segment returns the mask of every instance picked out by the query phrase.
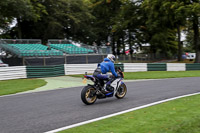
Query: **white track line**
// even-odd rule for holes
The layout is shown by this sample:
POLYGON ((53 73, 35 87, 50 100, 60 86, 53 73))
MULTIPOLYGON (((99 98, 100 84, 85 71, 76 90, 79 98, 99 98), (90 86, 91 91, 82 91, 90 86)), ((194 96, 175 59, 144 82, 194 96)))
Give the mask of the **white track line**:
POLYGON ((75 124, 60 128, 50 131, 44 133, 54 133, 68 129, 79 126, 90 123, 100 120, 108 118, 122 114, 133 111, 144 108, 148 107, 162 103, 173 100, 189 96, 191 96, 200 94, 200 92, 196 93, 185 95, 172 98, 171 98, 164 100, 163 100, 149 104, 134 108, 123 111, 109 115, 101 117, 86 121, 75 124))

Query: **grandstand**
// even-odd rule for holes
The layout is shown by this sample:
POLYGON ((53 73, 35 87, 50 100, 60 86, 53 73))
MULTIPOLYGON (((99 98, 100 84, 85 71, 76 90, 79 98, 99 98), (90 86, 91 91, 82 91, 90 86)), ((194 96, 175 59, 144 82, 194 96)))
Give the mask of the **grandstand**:
POLYGON ((55 49, 47 50, 47 46, 46 46, 39 44, 3 44, 3 49, 5 49, 10 52, 18 56, 19 57, 37 57, 48 56, 46 57, 51 56, 62 56, 63 54, 64 53, 60 51, 55 49))
POLYGON ((95 48, 91 46, 86 45, 81 43, 76 43, 72 41, 68 40, 55 40, 49 39, 51 40, 48 40, 49 45, 53 48, 57 49, 67 54, 94 54, 95 52, 95 48))
MULTIPOLYGON (((49 46, 51 47, 51 50, 47 50, 48 46, 44 45, 41 44, 40 40, 31 41, 31 44, 30 41, 25 40, 25 44, 23 40, 22 41, 16 40, 12 41, 8 40, 2 40, 0 46, 3 49, 19 57, 40 57, 59 56, 63 56, 63 52, 65 54, 90 54, 94 53, 94 51, 92 47, 86 46, 78 46, 74 44, 70 43, 66 44, 61 44, 55 43, 57 44, 51 44, 50 42, 49 46)), ((64 42, 63 40, 62 42, 64 42)))
POLYGON ((90 49, 85 48, 76 46, 77 45, 69 44, 50 44, 51 47, 59 50, 66 53, 67 54, 85 54, 94 53, 94 51, 90 49))
POLYGON ((0 48, 4 51, 6 51, 6 55, 3 59, 7 64, 8 62, 9 66, 22 65, 38 65, 42 66, 51 65, 70 64, 75 63, 75 64, 80 63, 94 63, 101 62, 104 57, 106 53, 106 48, 108 47, 98 47, 90 46, 83 44, 65 40, 48 40, 48 45, 42 45, 41 40, 35 39, 30 40, 26 39, 1 39, 0 42, 0 48), (50 50, 49 51, 48 46, 51 46, 50 50))
POLYGON ((11 40, 2 40, 1 44, 0 45, 1 48, 14 55, 20 57, 43 57, 47 56, 45 57, 52 56, 62 56, 63 54, 63 52, 59 50, 57 50, 53 48, 51 50, 47 50, 48 47, 44 45, 43 45, 39 42, 38 41, 38 40, 30 44, 26 42, 25 44, 23 41, 19 42, 13 41, 15 43, 7 43, 11 40), (21 43, 22 42, 24 43, 21 43))

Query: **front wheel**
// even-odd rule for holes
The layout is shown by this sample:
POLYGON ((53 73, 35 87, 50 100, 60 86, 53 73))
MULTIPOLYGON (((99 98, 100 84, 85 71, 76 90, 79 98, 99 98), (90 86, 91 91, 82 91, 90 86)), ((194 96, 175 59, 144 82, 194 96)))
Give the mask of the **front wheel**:
POLYGON ((127 92, 127 88, 125 84, 124 83, 120 85, 115 95, 118 99, 122 99, 126 94, 127 92))
POLYGON ((94 87, 90 86, 85 86, 87 87, 84 87, 81 93, 81 98, 83 102, 84 103, 88 105, 92 105, 91 104, 95 103, 95 102, 97 99, 96 91, 94 87))

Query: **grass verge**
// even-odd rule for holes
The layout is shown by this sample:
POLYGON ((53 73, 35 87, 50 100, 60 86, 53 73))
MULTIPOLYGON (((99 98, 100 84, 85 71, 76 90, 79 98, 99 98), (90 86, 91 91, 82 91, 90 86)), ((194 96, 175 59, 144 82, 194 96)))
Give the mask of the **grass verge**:
POLYGON ((43 86, 46 84, 46 81, 42 79, 17 79, 15 80, 10 80, 0 81, 0 95, 4 95, 13 94, 26 91, 35 89, 36 88, 43 86))
MULTIPOLYGON (((148 71, 146 72, 124 72, 124 76, 125 78, 123 79, 127 80, 142 79, 155 79, 170 78, 174 78, 189 77, 200 77, 200 71, 148 71)), ((81 75, 71 75, 69 76, 76 77, 81 77, 82 79, 83 75, 83 74, 81 75)))
POLYGON ((127 72, 129 73, 125 72, 124 75, 124 76, 126 80, 137 79, 155 79, 170 78, 174 78, 189 77, 200 77, 200 71, 149 71, 145 72, 127 72))
POLYGON ((99 133, 198 133, 200 130, 200 111, 199 109, 200 105, 199 98, 200 100, 200 95, 194 95, 196 96, 192 96, 179 99, 172 101, 166 102, 162 104, 157 105, 127 113, 99 121, 84 125, 74 128, 62 131, 59 133, 94 133, 92 132, 99 133))

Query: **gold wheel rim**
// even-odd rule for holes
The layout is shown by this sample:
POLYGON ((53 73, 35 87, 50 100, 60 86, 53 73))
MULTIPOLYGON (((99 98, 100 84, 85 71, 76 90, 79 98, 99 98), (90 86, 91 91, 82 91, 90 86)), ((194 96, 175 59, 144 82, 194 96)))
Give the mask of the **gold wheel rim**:
POLYGON ((117 91, 118 98, 119 97, 124 97, 125 95, 127 90, 125 85, 123 83, 123 86, 121 86, 123 89, 121 94, 117 91))
POLYGON ((86 93, 85 97, 86 99, 89 103, 93 103, 96 99, 97 96, 96 95, 92 97, 89 97, 89 96, 91 92, 91 90, 96 90, 93 88, 89 88, 86 93))

